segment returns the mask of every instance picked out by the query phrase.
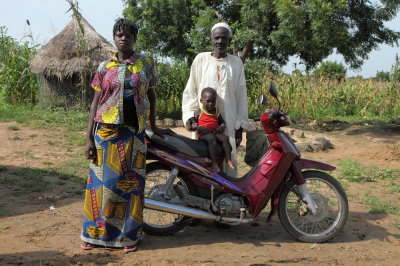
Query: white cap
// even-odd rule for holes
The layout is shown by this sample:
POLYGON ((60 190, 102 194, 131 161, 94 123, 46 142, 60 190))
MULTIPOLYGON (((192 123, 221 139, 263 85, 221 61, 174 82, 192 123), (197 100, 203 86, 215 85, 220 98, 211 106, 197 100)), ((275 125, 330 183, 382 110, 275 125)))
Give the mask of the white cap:
POLYGON ((211 32, 211 33, 217 28, 221 27, 226 28, 229 32, 229 37, 232 37, 232 31, 230 27, 227 23, 223 22, 221 22, 216 24, 212 27, 211 32))

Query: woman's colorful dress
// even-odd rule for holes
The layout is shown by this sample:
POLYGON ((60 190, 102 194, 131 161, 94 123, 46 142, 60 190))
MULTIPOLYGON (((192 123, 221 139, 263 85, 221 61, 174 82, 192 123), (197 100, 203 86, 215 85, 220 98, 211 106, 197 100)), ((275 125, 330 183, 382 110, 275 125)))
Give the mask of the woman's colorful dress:
POLYGON ((115 54, 112 59, 104 62, 100 65, 91 85, 101 93, 95 120, 98 124, 94 138, 97 151, 97 161, 90 164, 89 175, 85 194, 83 226, 81 238, 85 242, 98 245, 113 247, 122 247, 135 245, 139 240, 138 232, 141 230, 143 222, 143 195, 145 183, 146 148, 144 134, 145 122, 147 117, 149 105, 147 94, 148 89, 154 89, 158 83, 158 79, 152 59, 141 55, 135 55, 125 62, 118 62, 115 54), (130 76, 133 91, 135 107, 138 120, 137 128, 130 126, 124 125, 123 107, 124 83, 126 76, 130 76))

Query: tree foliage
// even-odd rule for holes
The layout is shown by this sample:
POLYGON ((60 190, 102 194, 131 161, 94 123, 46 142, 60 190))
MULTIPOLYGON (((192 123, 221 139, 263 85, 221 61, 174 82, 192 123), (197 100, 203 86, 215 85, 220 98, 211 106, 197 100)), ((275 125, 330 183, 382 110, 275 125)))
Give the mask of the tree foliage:
POLYGON ((314 74, 324 76, 330 79, 343 80, 345 79, 347 70, 346 69, 343 64, 335 62, 334 62, 327 61, 323 62, 315 69, 314 74))
POLYGON ((390 74, 390 80, 396 82, 400 82, 400 59, 398 55, 396 53, 395 61, 393 65, 392 66, 390 74))
POLYGON ((382 71, 377 71, 375 78, 375 80, 382 81, 384 81, 389 82, 390 80, 390 72, 382 71))
POLYGON ((395 17, 400 5, 399 0, 383 0, 379 1, 355 0, 238 0, 231 1, 224 0, 123 0, 125 4, 124 16, 136 21, 140 27, 139 39, 138 44, 142 49, 165 56, 182 59, 192 59, 196 53, 210 49, 209 44, 210 30, 213 24, 222 20, 230 24, 235 33, 231 47, 232 53, 237 54, 244 60, 248 58, 260 58, 267 59, 278 65, 286 64, 290 56, 297 55, 308 69, 313 68, 326 57, 335 51, 343 56, 347 64, 354 68, 360 67, 364 59, 368 58, 368 53, 383 43, 391 45, 397 44, 400 34, 384 26, 384 22, 389 21, 395 17))

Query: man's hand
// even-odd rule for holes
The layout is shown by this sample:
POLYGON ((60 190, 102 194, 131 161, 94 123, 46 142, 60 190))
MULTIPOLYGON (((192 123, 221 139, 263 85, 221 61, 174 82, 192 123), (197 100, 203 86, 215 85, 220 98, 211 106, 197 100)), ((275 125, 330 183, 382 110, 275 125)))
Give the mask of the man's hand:
POLYGON ((242 138, 243 128, 238 128, 240 129, 236 130, 235 135, 236 144, 236 148, 239 147, 240 143, 242 142, 242 138))

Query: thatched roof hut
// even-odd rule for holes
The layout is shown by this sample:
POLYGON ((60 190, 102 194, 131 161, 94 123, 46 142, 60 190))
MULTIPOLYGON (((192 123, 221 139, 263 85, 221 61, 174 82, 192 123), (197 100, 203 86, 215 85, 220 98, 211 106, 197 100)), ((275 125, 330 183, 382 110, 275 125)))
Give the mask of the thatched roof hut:
POLYGON ((96 69, 100 62, 109 58, 116 49, 103 37, 97 33, 91 25, 81 16, 73 16, 71 20, 63 30, 49 41, 34 58, 30 61, 30 70, 38 74, 41 78, 41 90, 39 99, 39 103, 48 103, 49 98, 53 98, 52 103, 67 107, 75 104, 81 100, 87 101, 91 97, 92 90, 88 89, 91 80, 96 69))

